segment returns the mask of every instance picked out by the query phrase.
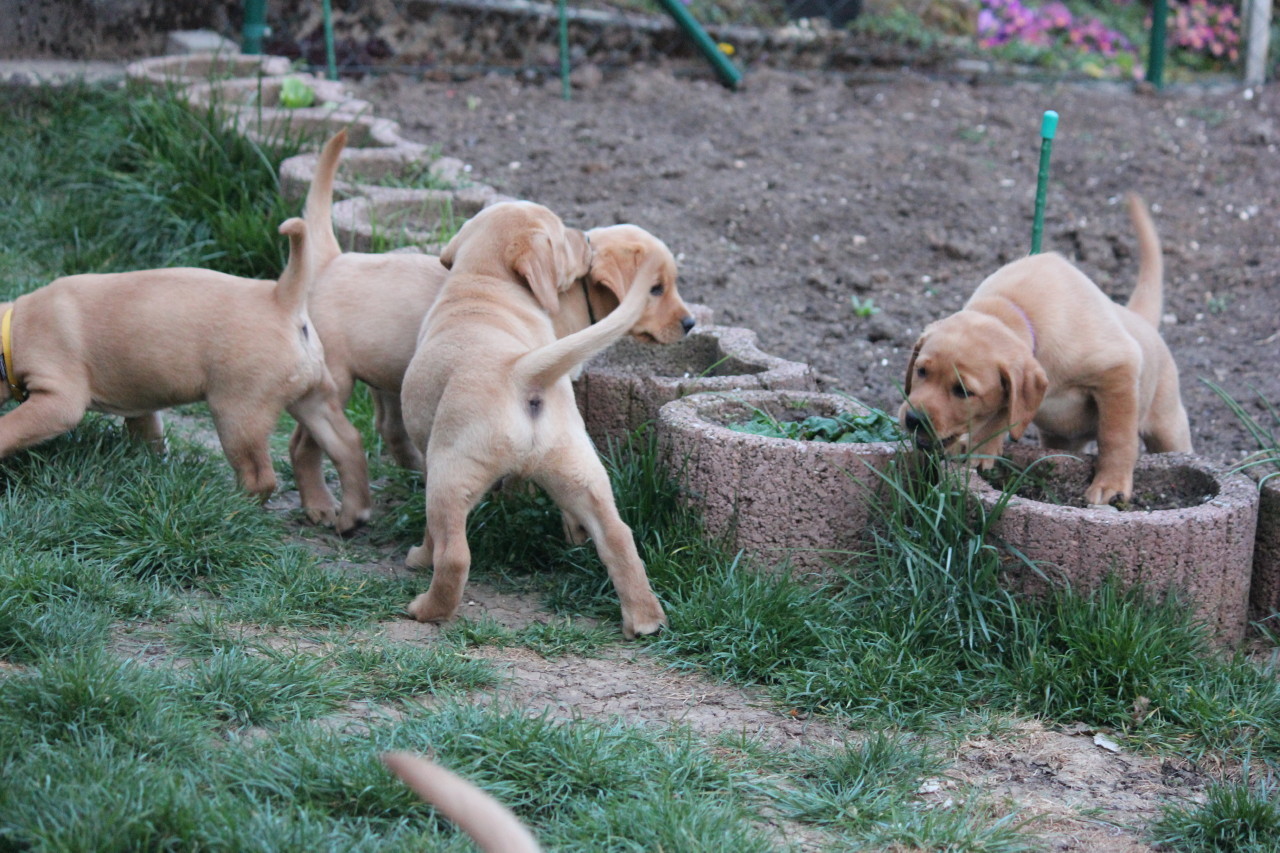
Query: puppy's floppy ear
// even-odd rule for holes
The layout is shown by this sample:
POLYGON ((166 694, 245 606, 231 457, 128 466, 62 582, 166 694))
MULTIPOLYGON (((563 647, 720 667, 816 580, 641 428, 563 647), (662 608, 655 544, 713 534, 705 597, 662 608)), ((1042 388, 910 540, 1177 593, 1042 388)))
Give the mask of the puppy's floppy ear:
POLYGON ((508 248, 508 267, 523 279, 547 314, 553 316, 559 312, 559 273, 554 245, 551 236, 541 230, 523 234, 513 239, 508 248))
POLYGON ((638 244, 629 242, 620 244, 613 241, 605 246, 596 248, 593 255, 589 279, 593 285, 598 285, 610 292, 618 304, 624 299, 638 272, 641 248, 638 244))
POLYGON ((1004 362, 999 365, 1000 375, 1010 419, 1009 435, 1014 440, 1020 439, 1027 427, 1034 418, 1043 400, 1048 386, 1047 375, 1036 359, 1028 358, 1012 364, 1004 362))
POLYGON ((447 271, 452 268, 457 253, 461 244, 462 230, 460 229, 450 240, 443 249, 440 254, 438 259, 447 271))
POLYGON ((909 395, 912 389, 912 384, 915 371, 915 364, 927 336, 928 330, 927 327, 919 337, 913 347, 906 370, 904 385, 904 394, 909 395))

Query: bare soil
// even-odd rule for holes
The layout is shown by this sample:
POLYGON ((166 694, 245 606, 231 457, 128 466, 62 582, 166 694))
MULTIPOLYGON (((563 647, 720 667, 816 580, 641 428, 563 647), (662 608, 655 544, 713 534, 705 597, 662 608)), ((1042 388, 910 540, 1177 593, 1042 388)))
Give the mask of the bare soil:
POLYGON ((580 228, 631 221, 662 237, 679 256, 681 294, 716 310, 715 322, 755 328, 764 351, 812 364, 833 387, 878 407, 896 410, 908 351, 925 323, 957 310, 983 276, 1029 251, 1043 111, 1053 108, 1062 116, 1052 154, 1042 247, 1070 256, 1113 298, 1125 300, 1136 276, 1135 239, 1119 199, 1132 190, 1151 202, 1167 261, 1164 334, 1182 371, 1182 388, 1198 453, 1227 462, 1254 448, 1235 418, 1201 380, 1215 381, 1260 416, 1259 398, 1280 402, 1280 239, 1280 164, 1276 90, 1212 87, 1143 94, 1124 84, 1037 84, 935 79, 907 72, 875 79, 762 70, 748 75, 740 91, 730 92, 708 78, 649 67, 609 75, 579 74, 586 83, 564 101, 557 81, 532 82, 496 75, 459 82, 434 82, 393 75, 370 78, 355 88, 414 140, 434 143, 472 165, 472 176, 510 195, 542 202, 580 228), (853 298, 876 310, 867 317, 854 312, 853 298))

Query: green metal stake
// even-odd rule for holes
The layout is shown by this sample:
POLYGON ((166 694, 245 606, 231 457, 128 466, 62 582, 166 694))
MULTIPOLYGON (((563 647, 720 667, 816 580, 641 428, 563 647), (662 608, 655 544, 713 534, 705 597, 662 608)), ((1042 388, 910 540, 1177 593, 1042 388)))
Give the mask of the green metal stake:
POLYGON ((1163 88, 1163 74, 1167 40, 1166 31, 1168 12, 1167 0, 1154 0, 1152 15, 1147 74, 1146 78, 1149 83, 1158 89, 1163 88))
POLYGON ((261 55, 263 48, 263 41, 268 29, 266 25, 266 0, 246 0, 244 8, 244 20, 242 26, 242 53, 253 55, 261 55))
POLYGON ((571 97, 570 74, 570 66, 567 5, 566 0, 558 0, 559 18, 559 36, 560 70, 562 94, 563 100, 569 101, 571 97))
POLYGON ((690 13, 681 0, 658 0, 659 3, 695 45, 712 66, 722 83, 728 88, 735 89, 741 80, 742 74, 690 13))
POLYGON ((1036 254, 1041 251, 1044 211, 1048 180, 1049 164, 1053 141, 1059 117, 1055 111, 1049 110, 1043 114, 1040 134, 1042 139, 1037 182, 1031 244, 1031 254, 1036 254))
POLYGON ((327 66, 327 79, 337 81, 338 77, 331 4, 331 0, 323 0, 323 17, 327 66))

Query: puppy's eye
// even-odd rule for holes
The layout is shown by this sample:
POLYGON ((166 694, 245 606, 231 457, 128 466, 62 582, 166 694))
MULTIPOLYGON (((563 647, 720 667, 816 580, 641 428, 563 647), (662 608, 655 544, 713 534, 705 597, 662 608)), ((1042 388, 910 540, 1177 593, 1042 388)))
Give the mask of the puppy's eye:
POLYGON ((964 399, 969 397, 970 393, 962 383, 957 382, 952 389, 953 396, 964 399))
POLYGON ((651 295, 656 296, 661 296, 664 292, 664 287, 662 284, 658 284, 650 289, 651 295))
POLYGON ((917 367, 916 372, 916 376, 922 379, 927 377, 927 372, 926 368, 922 367, 917 367))

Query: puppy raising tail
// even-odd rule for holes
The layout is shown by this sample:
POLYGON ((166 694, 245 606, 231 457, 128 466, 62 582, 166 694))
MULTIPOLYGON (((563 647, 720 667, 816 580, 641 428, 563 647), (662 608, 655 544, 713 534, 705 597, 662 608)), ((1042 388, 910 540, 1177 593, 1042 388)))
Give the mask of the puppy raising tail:
POLYGON ((290 242, 290 249, 287 263, 276 284, 274 294, 278 303, 287 310, 295 314, 301 314, 305 307, 308 290, 314 275, 313 258, 310 251, 309 230, 303 219, 294 217, 282 223, 279 227, 279 233, 287 235, 290 242))
POLYGON ((631 288, 618 308, 596 323, 547 345, 526 353, 517 360, 514 367, 514 378, 525 387, 547 387, 578 366, 622 338, 638 323, 646 308, 648 300, 662 295, 642 286, 636 286, 631 288))
POLYGON ((1136 286, 1127 304, 1128 308, 1144 318, 1155 327, 1159 327, 1163 311, 1163 264, 1161 246, 1156 229, 1145 202, 1138 195, 1130 193, 1126 198, 1129 214, 1138 237, 1139 267, 1136 286))
POLYGON ((314 175, 305 199, 303 217, 307 225, 314 267, 317 272, 342 253, 334 232, 332 222, 332 202, 333 188, 341 155, 349 136, 345 128, 335 133, 326 143, 319 156, 314 175))
POLYGON ((540 848, 528 829, 500 802, 470 782, 431 762, 406 752, 388 752, 381 756, 383 763, 429 804, 468 834, 485 853, 538 853, 540 848))

